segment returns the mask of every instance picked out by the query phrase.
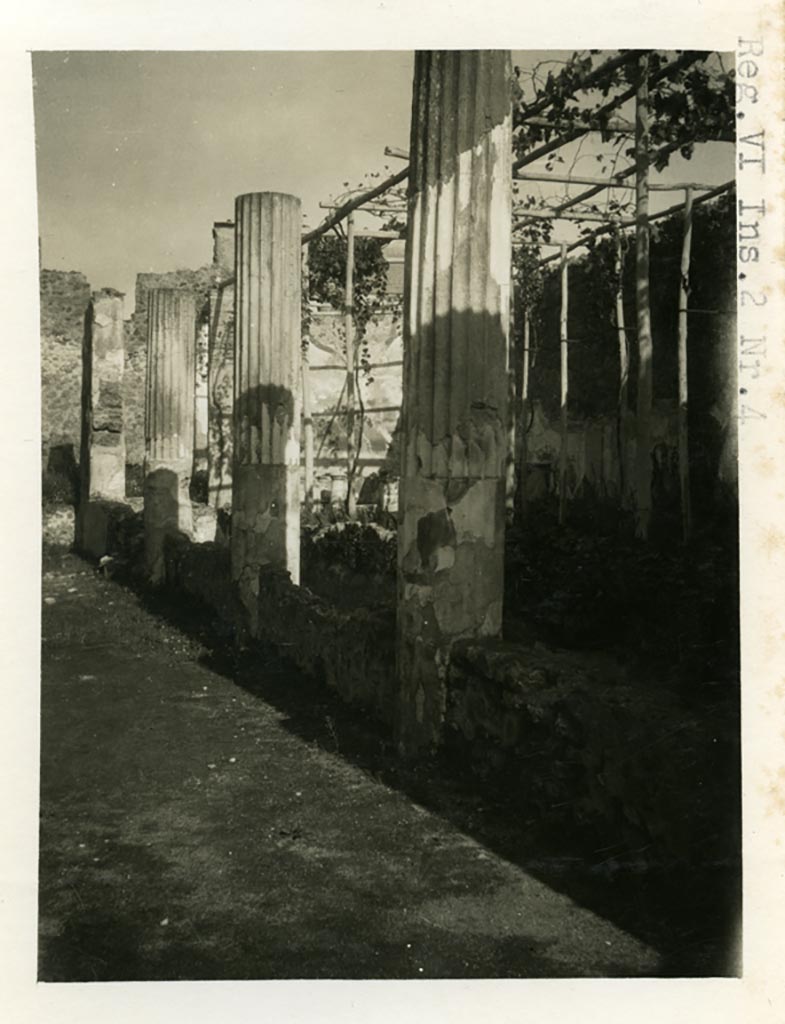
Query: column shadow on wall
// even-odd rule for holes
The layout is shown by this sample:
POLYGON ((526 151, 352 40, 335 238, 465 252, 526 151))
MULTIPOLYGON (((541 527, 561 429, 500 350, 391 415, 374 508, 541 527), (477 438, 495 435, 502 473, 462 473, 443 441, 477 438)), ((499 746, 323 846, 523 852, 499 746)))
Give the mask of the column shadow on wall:
MULTIPOLYGON (((266 446, 267 442, 262 433, 263 411, 267 410, 269 423, 277 425, 278 436, 286 437, 294 424, 295 410, 294 394, 289 388, 276 384, 258 384, 243 391, 236 399, 236 418, 238 423, 242 425, 239 433, 248 432, 249 436, 257 438, 260 444, 266 446)), ((248 451, 235 453, 235 458, 241 456, 244 461, 260 461, 261 452, 248 451)), ((279 455, 282 463, 284 453, 273 452, 272 455, 279 455)))

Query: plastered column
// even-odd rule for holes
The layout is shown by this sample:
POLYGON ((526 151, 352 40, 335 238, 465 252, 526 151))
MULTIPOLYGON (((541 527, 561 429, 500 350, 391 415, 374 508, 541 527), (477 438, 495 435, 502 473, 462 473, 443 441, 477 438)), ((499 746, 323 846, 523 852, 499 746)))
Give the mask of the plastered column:
POLYGON ((501 632, 507 438, 508 356, 511 241, 511 69, 508 51, 443 51, 416 54, 410 151, 411 161, 404 308, 404 375, 398 577, 398 668, 400 681, 399 746, 405 753, 432 748, 439 744, 445 711, 446 679, 452 645, 461 638, 494 637, 501 632))
POLYGON ((233 323, 234 285, 222 285, 210 290, 210 341, 208 383, 208 472, 209 504, 218 509, 230 509, 232 500, 232 464, 234 384, 234 327, 233 323))
POLYGON ((232 466, 234 379, 234 257, 235 235, 233 222, 216 222, 213 227, 213 270, 215 283, 210 293, 209 307, 208 430, 208 478, 209 502, 214 508, 227 510, 231 508, 232 494, 232 466))
POLYGON ((300 480, 301 354, 300 344, 301 290, 301 203, 296 197, 275 193, 253 193, 237 197, 235 207, 235 280, 234 454, 232 482, 232 527, 231 550, 232 572, 249 613, 251 629, 256 630, 256 601, 261 567, 270 566, 287 569, 293 581, 299 583, 300 541, 300 480))
POLYGON ((155 289, 148 292, 148 331, 145 430, 146 445, 144 499, 145 566, 152 583, 162 582, 164 577, 164 540, 167 534, 179 532, 191 534, 193 527, 189 489, 193 459, 195 375, 195 303, 191 292, 174 289, 155 289))
POLYGON ((100 535, 105 518, 96 515, 90 504, 97 500, 123 501, 125 496, 125 446, 123 420, 124 319, 123 314, 123 294, 111 290, 94 292, 86 313, 83 344, 82 387, 82 419, 80 457, 80 503, 77 524, 77 545, 97 557, 105 553, 100 535))
POLYGON ((207 475, 208 469, 208 403, 209 323, 206 318, 197 328, 195 339, 195 405, 194 428, 194 459, 193 472, 207 475))

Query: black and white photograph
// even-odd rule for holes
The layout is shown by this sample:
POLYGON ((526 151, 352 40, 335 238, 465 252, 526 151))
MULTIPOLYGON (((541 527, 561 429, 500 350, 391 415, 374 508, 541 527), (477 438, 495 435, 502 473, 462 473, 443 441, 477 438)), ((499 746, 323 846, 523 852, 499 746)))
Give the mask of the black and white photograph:
POLYGON ((737 972, 740 912, 739 640, 736 439, 735 55, 699 51, 491 51, 336 53, 33 53, 40 217, 43 495, 44 508, 39 979, 53 981, 250 979, 724 976, 737 972))
POLYGON ((23 340, 37 405, 12 393, 7 410, 25 437, 9 444, 9 482, 23 459, 39 498, 32 508, 21 483, 8 494, 14 520, 28 519, 36 564, 20 560, 16 577, 33 595, 36 613, 9 605, 5 626, 31 641, 24 708, 9 688, 24 756, 5 771, 27 814, 29 880, 3 875, 23 895, 28 1005, 21 1020, 62 1019, 88 998, 96 1019, 112 1020, 111 993, 158 991, 157 1022, 173 992, 224 1016, 217 992, 313 993, 306 1012, 270 1011, 273 1019, 320 1020, 319 993, 379 993, 434 1001, 402 1019, 447 1020, 447 997, 507 994, 510 1010, 468 1001, 456 1020, 559 1019, 556 1002, 539 1018, 521 982, 603 982, 611 997, 627 983, 679 982, 682 989, 640 988, 641 994, 680 991, 685 1002, 661 1002, 662 1019, 711 1019, 688 1006, 708 982, 725 987, 715 1024, 745 1017, 747 987, 774 1012, 773 993, 751 966, 767 958, 764 869, 782 873, 783 762, 767 746, 782 730, 784 618, 760 588, 782 584, 785 532, 778 526, 785 389, 772 357, 782 304, 780 212, 782 132, 769 33, 669 30, 619 46, 619 31, 562 26, 558 44, 529 49, 519 25, 455 45, 431 31, 408 47, 369 45, 351 27, 296 46, 249 33, 247 46, 196 45, 155 28, 158 45, 139 46, 134 31, 43 33, 25 56, 33 222, 28 224, 38 335, 23 340))

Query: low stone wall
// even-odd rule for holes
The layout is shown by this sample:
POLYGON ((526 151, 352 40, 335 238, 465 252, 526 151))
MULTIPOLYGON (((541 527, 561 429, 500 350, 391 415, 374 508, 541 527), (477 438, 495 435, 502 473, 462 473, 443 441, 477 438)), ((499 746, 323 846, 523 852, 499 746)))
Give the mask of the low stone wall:
POLYGON ((144 540, 143 533, 143 515, 142 511, 122 502, 91 500, 79 506, 76 511, 75 540, 76 549, 96 560, 109 557, 130 567, 142 564, 144 540))
POLYGON ((675 694, 603 679, 576 666, 579 655, 489 641, 460 645, 453 654, 448 693, 445 746, 480 776, 496 778, 530 812, 534 807, 554 822, 562 820, 592 827, 605 836, 616 836, 628 847, 674 859, 725 863, 738 856, 739 760, 739 734, 732 715, 689 711, 675 694))
MULTIPOLYGON (((303 587, 293 586, 286 571, 270 569, 260 573, 258 620, 265 624, 262 640, 277 645, 299 669, 336 690, 346 702, 365 708, 376 718, 390 725, 394 724, 396 685, 395 681, 394 612, 389 609, 342 611, 303 587)), ((216 543, 194 544, 183 537, 168 538, 165 549, 166 585, 207 605, 216 615, 223 629, 247 641, 247 626, 244 610, 231 582, 229 549, 216 543)))
POLYGON ((332 605, 344 609, 373 607, 381 605, 394 609, 396 592, 396 533, 375 524, 337 523, 315 530, 302 530, 301 583, 332 605))
POLYGON ((214 542, 192 543, 186 536, 180 535, 167 538, 164 545, 165 577, 166 586, 197 601, 211 610, 216 615, 216 624, 220 632, 240 637, 244 632, 244 610, 231 582, 230 553, 228 547, 214 542))
POLYGON ((258 603, 258 621, 264 624, 265 638, 281 646, 287 655, 304 671, 323 680, 349 703, 366 708, 375 718, 394 726, 397 715, 397 683, 395 671, 395 611, 384 607, 341 611, 303 587, 295 587, 283 571, 261 573, 258 603))

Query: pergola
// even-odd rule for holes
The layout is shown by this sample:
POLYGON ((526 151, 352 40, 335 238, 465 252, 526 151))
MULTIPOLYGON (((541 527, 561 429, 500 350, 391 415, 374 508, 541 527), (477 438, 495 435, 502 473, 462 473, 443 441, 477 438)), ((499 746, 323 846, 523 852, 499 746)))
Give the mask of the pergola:
MULTIPOLYGON (((544 95, 518 109, 517 124, 531 126, 553 136, 516 157, 512 162, 513 181, 587 187, 553 204, 519 204, 513 208, 513 246, 521 246, 520 231, 529 223, 540 221, 597 225, 573 242, 539 243, 557 250, 540 258, 540 267, 557 261, 560 268, 560 399, 561 449, 559 463, 559 519, 565 521, 569 379, 569 340, 567 333, 569 301, 569 254, 584 247, 589 239, 606 234, 614 235, 621 264, 621 231, 634 228, 637 285, 649 279, 650 224, 681 213, 684 222, 678 299, 679 467, 681 485, 683 534, 686 541, 691 531, 687 417, 689 398, 687 363, 689 278, 694 208, 734 188, 733 179, 717 186, 694 182, 662 183, 651 180, 651 166, 663 164, 686 143, 682 136, 652 149, 650 96, 653 86, 670 80, 706 56, 702 51, 687 51, 650 71, 650 51, 625 51, 574 77, 567 94, 573 98, 592 89, 607 87, 619 69, 636 64, 633 84, 615 94, 578 123, 566 123, 553 114, 554 98, 544 95), (629 167, 605 177, 524 170, 590 132, 603 136, 634 136, 634 158, 629 167), (582 209, 592 198, 615 188, 634 192, 634 217, 624 217, 618 210, 607 213, 582 209), (680 202, 650 214, 649 194, 660 191, 681 193, 680 202), (629 102, 635 102, 634 122, 618 116, 619 109, 629 102)), ((354 272, 354 244, 357 236, 400 237, 397 231, 356 230, 354 215, 359 210, 378 216, 406 215, 406 199, 393 191, 409 177, 409 165, 372 187, 353 190, 338 202, 321 204, 329 212, 321 224, 302 235, 306 264, 308 243, 345 224, 347 251, 345 294, 346 379, 340 400, 346 409, 348 442, 347 461, 351 471, 359 455, 354 442, 358 363, 354 334, 353 286, 354 272)), ((629 372, 628 333, 635 333, 638 352, 637 455, 635 488, 639 513, 639 535, 647 535, 651 485, 649 460, 652 393, 652 338, 648 288, 636 286, 636 328, 625 325, 620 273, 614 314, 619 341, 620 404, 625 402, 629 372)), ((307 385, 304 389, 304 439, 307 495, 313 489, 313 427, 307 385)), ((520 391, 524 410, 528 399, 529 363, 529 317, 524 322, 523 364, 520 391)), ((387 146, 386 156, 409 161, 408 152, 387 146)), ((734 142, 735 136, 723 129, 711 141, 734 142)))

